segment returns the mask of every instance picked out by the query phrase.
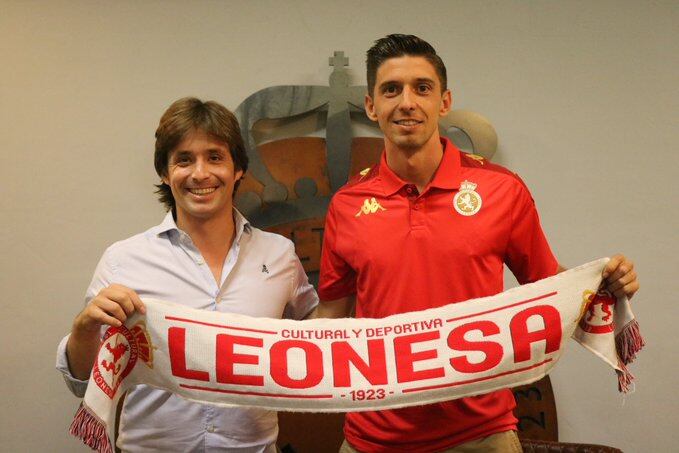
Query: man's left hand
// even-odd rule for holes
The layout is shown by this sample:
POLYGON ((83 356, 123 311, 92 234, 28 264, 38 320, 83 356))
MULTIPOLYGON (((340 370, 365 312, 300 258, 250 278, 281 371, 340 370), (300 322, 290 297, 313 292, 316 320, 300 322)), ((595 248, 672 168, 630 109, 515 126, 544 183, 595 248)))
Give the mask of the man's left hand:
POLYGON ((619 298, 626 297, 630 300, 639 288, 639 284, 636 273, 634 270, 634 263, 621 254, 617 254, 610 259, 603 271, 603 276, 607 290, 619 298))

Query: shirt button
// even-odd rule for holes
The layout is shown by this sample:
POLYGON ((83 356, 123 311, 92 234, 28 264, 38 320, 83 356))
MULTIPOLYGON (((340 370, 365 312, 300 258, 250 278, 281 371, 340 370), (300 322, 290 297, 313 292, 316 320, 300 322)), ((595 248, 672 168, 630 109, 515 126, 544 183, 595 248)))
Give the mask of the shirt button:
POLYGON ((214 425, 210 424, 211 425, 208 425, 206 430, 210 433, 214 433, 215 432, 215 428, 214 425))

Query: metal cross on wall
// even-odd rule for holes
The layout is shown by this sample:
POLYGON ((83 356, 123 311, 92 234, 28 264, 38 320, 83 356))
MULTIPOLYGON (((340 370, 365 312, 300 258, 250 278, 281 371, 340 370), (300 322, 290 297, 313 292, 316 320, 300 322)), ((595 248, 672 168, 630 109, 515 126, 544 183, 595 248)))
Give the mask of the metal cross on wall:
POLYGON ((280 119, 303 114, 314 111, 327 111, 326 140, 328 174, 332 194, 348 180, 349 166, 349 157, 352 137, 350 111, 362 111, 364 95, 366 91, 365 86, 349 86, 349 77, 345 68, 349 62, 342 51, 335 51, 328 63, 334 68, 329 78, 329 86, 304 86, 292 85, 268 87, 253 94, 244 100, 235 111, 240 123, 241 130, 250 161, 249 171, 253 177, 263 184, 262 199, 256 199, 252 194, 238 200, 239 208, 247 213, 253 212, 264 204, 271 206, 271 214, 276 218, 276 205, 285 202, 288 198, 288 192, 284 185, 274 179, 269 170, 264 164, 252 135, 252 129, 256 122, 263 119, 280 119))

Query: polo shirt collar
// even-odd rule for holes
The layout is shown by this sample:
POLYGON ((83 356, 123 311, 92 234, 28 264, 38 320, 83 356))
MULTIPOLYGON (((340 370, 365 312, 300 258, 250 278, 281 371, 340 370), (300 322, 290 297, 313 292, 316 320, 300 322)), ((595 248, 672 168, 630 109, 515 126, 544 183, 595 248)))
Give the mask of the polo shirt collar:
MULTIPOLYGON (((451 190, 460 188, 460 171, 461 163, 460 152, 456 146, 446 137, 439 137, 443 148, 443 157, 436 171, 432 180, 424 191, 431 187, 451 190)), ((385 195, 390 196, 397 192, 410 183, 403 180, 391 170, 387 164, 385 151, 382 155, 379 168, 379 173, 385 195)))

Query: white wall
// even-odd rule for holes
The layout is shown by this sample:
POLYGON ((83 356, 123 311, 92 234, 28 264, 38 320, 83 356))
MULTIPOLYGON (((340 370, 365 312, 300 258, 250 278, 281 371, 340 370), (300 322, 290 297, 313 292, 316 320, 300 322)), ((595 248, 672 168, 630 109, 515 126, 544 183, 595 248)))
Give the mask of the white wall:
POLYGON ((264 87, 283 84, 327 84, 327 59, 333 50, 345 50, 355 84, 364 84, 364 53, 374 40, 391 32, 412 32, 432 42, 447 63, 456 107, 478 111, 493 121, 501 141, 496 160, 520 173, 534 193, 548 237, 563 264, 570 266, 622 250, 635 259, 643 286, 634 305, 649 345, 633 367, 638 383, 636 393, 623 400, 616 392, 614 373, 574 343, 553 375, 562 440, 607 443, 629 451, 672 451, 677 445, 676 346, 678 252, 677 159, 679 2, 616 1, 526 2, 522 1, 368 2, 364 1, 156 2, 26 2, 0 0, 0 231, 1 342, 0 451, 85 451, 66 432, 78 401, 67 392, 53 366, 56 343, 69 329, 97 260, 106 245, 158 223, 163 213, 152 192, 156 178, 152 164, 153 134, 161 113, 175 99, 189 94, 214 99, 233 109, 248 95, 264 87))

